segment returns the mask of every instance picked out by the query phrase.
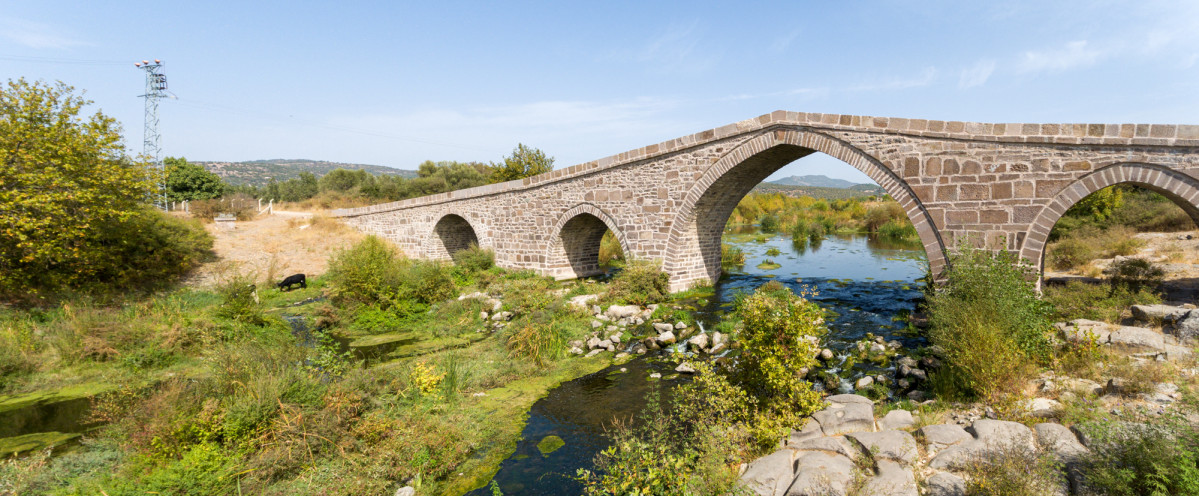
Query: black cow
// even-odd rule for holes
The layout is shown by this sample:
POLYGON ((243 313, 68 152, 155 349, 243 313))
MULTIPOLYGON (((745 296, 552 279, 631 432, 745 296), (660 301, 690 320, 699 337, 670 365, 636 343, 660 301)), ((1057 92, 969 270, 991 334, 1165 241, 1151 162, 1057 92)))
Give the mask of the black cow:
POLYGON ((307 288, 305 274, 295 274, 287 277, 281 282, 277 284, 278 288, 281 290, 290 290, 292 285, 298 284, 305 289, 307 288))

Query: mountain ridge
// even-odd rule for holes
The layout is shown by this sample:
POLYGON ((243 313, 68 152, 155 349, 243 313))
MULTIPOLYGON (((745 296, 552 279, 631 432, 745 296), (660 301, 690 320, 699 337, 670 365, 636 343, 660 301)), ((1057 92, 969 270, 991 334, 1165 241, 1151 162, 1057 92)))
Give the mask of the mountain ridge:
POLYGON ((773 181, 768 181, 769 183, 790 186, 808 186, 829 188, 848 189, 863 183, 857 183, 842 179, 833 178, 823 175, 795 175, 773 181))
POLYGON ((335 169, 364 170, 372 174, 384 174, 410 178, 418 176, 416 171, 377 165, 303 159, 266 159, 247 161, 191 161, 218 175, 223 180, 234 185, 244 185, 265 186, 272 178, 279 182, 298 177, 301 172, 310 172, 319 178, 335 169))

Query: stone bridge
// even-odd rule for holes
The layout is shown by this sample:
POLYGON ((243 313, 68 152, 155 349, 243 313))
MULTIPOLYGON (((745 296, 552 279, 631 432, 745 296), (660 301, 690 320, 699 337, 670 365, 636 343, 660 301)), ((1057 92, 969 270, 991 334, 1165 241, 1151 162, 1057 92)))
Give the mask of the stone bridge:
POLYGON ((900 203, 916 228, 935 275, 945 268, 948 251, 961 243, 1016 252, 1040 268, 1048 233, 1066 209, 1092 192, 1114 184, 1132 183, 1164 194, 1199 222, 1199 126, 1157 124, 996 124, 776 111, 763 116, 524 179, 367 207, 334 211, 354 226, 394 241, 408 256, 442 259, 472 243, 494 250, 499 267, 531 270, 565 280, 597 273, 600 238, 610 228, 628 256, 661 261, 675 291, 720 277, 720 235, 734 207, 754 186, 787 163, 820 151, 863 171, 900 203))

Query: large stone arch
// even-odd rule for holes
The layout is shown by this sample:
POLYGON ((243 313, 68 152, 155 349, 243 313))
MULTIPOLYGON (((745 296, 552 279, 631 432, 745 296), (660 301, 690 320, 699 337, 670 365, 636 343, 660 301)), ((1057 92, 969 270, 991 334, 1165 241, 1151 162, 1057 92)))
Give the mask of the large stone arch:
MULTIPOLYGON (((431 232, 425 247, 425 258, 437 260, 450 260, 453 253, 466 248, 473 244, 483 247, 478 232, 464 214, 456 212, 447 212, 439 217, 431 232)), ((480 222, 476 219, 476 223, 480 222)))
POLYGON ((1071 183, 1059 192, 1049 203, 1045 205, 1029 227, 1027 236, 1021 252, 1021 257, 1035 264, 1039 273, 1043 273, 1045 249, 1049 234, 1060 218, 1071 207, 1085 197, 1104 188, 1119 184, 1132 184, 1152 190, 1170 199, 1190 216, 1199 225, 1199 180, 1185 173, 1160 165, 1145 163, 1117 163, 1101 167, 1071 183))
POLYGON ((941 274, 946 264, 945 246, 924 206, 905 181, 875 157, 839 139, 804 128, 777 128, 766 131, 734 148, 705 170, 689 190, 672 222, 664 267, 671 278, 671 289, 677 291, 703 280, 716 281, 720 274, 720 239, 725 223, 738 202, 755 186, 778 169, 795 160, 815 152, 821 152, 836 158, 862 171, 899 202, 916 229, 926 253, 933 274, 941 274))
POLYGON ((612 217, 597 206, 589 203, 581 203, 569 209, 559 216, 553 227, 551 238, 546 256, 546 265, 548 274, 560 280, 590 276, 600 272, 598 258, 600 241, 607 230, 611 230, 620 244, 627 257, 632 255, 625 234, 612 217))

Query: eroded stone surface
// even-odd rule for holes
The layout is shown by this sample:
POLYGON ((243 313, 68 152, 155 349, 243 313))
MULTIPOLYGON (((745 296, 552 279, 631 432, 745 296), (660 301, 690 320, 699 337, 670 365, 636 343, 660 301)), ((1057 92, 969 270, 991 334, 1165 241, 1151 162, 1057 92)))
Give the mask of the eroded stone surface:
POLYGON ((926 488, 926 496, 964 496, 966 488, 965 480, 959 476, 946 472, 937 472, 925 480, 926 488))
POLYGON ((974 440, 973 436, 960 426, 952 424, 938 424, 934 425, 925 426, 918 430, 926 443, 933 449, 939 450, 949 446, 956 445, 968 440, 974 440))
POLYGON ((918 496, 919 494, 913 472, 897 463, 889 460, 880 460, 876 462, 877 468, 876 473, 867 479, 859 494, 863 496, 918 496))
POLYGON ((791 484, 795 472, 794 461, 795 451, 790 449, 781 449, 769 455, 757 459, 750 463, 745 472, 739 479, 738 484, 747 488, 759 496, 781 496, 791 484))
POLYGON ((911 428, 916 424, 910 412, 906 410, 899 409, 890 411, 881 419, 877 422, 879 430, 898 430, 911 428))
POLYGON ((890 430, 877 432, 860 432, 847 434, 846 436, 861 443, 865 453, 869 454, 876 462, 882 460, 889 460, 902 463, 906 465, 913 463, 919 455, 916 442, 912 435, 903 431, 890 430))
POLYGON ((801 455, 797 462, 796 474, 792 483, 785 493, 788 496, 842 496, 846 494, 854 472, 855 466, 849 458, 844 456, 820 451, 813 451, 801 455))

